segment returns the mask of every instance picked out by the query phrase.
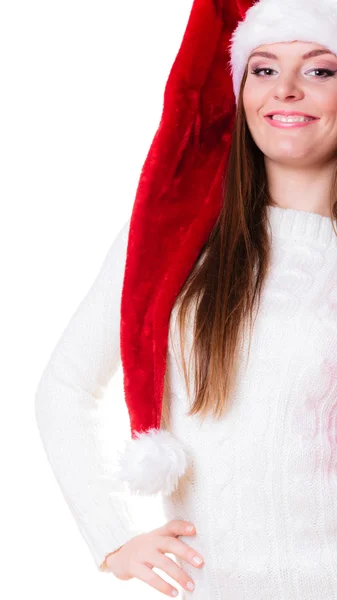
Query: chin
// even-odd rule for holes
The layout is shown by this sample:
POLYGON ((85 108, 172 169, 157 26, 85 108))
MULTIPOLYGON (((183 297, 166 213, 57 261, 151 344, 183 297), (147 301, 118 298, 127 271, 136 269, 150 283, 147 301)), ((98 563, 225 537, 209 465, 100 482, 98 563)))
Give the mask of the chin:
POLYGON ((267 158, 274 161, 281 162, 285 160, 300 161, 304 163, 311 163, 313 159, 317 160, 317 149, 312 148, 312 150, 308 149, 307 145, 299 144, 294 144, 292 140, 284 140, 283 143, 273 144, 272 147, 266 147, 260 146, 261 150, 267 158))
POLYGON ((310 156, 305 153, 293 152, 290 149, 289 152, 282 152, 276 153, 275 151, 272 153, 264 153, 266 159, 272 161, 272 162, 295 167, 312 167, 317 161, 317 156, 310 156))

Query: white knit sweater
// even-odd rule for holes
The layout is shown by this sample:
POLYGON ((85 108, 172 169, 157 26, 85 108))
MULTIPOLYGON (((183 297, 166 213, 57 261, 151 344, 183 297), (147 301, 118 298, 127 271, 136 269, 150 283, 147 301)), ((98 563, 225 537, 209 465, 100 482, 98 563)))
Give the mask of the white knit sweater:
MULTIPOLYGON (((209 416, 202 422, 198 416, 187 417, 188 404, 179 355, 178 328, 174 328, 176 312, 174 307, 171 316, 166 377, 170 403, 170 430, 188 449, 192 457, 192 467, 172 496, 162 498, 166 519, 183 519, 194 523, 198 534, 180 538, 204 556, 205 564, 198 570, 177 557, 177 561, 195 582, 195 591, 183 593, 182 598, 193 597, 197 600, 337 600, 337 240, 330 218, 304 211, 268 206, 271 228, 272 260, 254 327, 249 361, 245 360, 248 347, 245 343, 230 411, 218 422, 209 416)), ((120 306, 129 224, 128 220, 114 241, 92 286, 63 333, 42 375, 36 394, 36 418, 48 458, 67 501, 99 567, 105 557, 139 532, 135 528, 122 495, 99 451, 97 401, 120 364, 120 306)))

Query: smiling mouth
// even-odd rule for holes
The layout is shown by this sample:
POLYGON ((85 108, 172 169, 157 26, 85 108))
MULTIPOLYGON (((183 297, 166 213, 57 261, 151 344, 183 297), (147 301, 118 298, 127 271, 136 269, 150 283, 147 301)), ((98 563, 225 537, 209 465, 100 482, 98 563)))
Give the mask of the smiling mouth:
POLYGON ((309 121, 316 120, 316 117, 298 115, 292 115, 288 117, 275 115, 267 115, 267 117, 271 120, 280 122, 285 123, 296 123, 305 122, 309 121))
POLYGON ((273 118, 270 116, 265 116, 264 119, 274 128, 283 129, 287 130, 288 129, 303 128, 308 126, 314 123, 320 119, 314 118, 311 117, 307 118, 303 117, 292 120, 282 119, 281 118, 277 119, 273 118))

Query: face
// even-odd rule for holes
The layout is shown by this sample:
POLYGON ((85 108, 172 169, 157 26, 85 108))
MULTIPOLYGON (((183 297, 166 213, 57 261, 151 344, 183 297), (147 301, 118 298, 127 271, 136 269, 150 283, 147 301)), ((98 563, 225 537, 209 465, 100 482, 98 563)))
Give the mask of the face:
POLYGON ((251 56, 248 61, 248 73, 243 92, 243 104, 249 129, 255 142, 268 159, 286 164, 301 166, 314 166, 334 159, 337 155, 337 56, 318 44, 295 41, 287 43, 277 43, 260 46, 253 51, 274 53, 275 57, 251 56), (307 124, 284 125, 265 116, 269 113, 282 111, 300 112, 316 118, 307 124), (310 57, 302 56, 314 50, 320 50, 326 53, 310 57))

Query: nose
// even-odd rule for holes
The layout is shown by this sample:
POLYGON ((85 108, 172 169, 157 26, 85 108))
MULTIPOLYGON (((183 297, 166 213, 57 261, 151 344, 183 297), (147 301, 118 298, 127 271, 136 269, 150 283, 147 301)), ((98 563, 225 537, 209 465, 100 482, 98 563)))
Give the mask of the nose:
POLYGON ((276 80, 273 89, 273 94, 275 99, 283 101, 288 100, 295 100, 303 98, 303 91, 295 77, 290 74, 281 76, 276 80))

